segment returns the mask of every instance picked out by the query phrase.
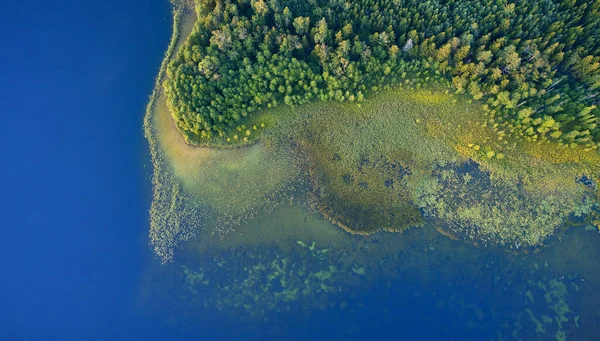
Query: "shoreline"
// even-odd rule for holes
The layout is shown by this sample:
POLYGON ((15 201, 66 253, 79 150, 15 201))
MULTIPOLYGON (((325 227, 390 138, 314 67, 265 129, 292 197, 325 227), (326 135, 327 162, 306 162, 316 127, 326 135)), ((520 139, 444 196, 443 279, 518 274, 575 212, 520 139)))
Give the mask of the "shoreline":
POLYGON ((155 79, 155 85, 149 98, 144 119, 144 134, 147 140, 152 143, 150 134, 152 134, 151 127, 157 103, 160 97, 164 92, 162 88, 162 83, 166 76, 166 66, 177 52, 189 34, 193 26, 197 19, 194 10, 191 8, 184 6, 179 9, 172 5, 173 22, 171 39, 168 47, 164 54, 158 73, 155 79), (186 29, 189 30, 186 34, 186 29))
MULTIPOLYGON (((193 187, 200 181, 193 175, 205 172, 210 167, 233 176, 257 160, 265 160, 265 144, 258 143, 262 139, 257 139, 248 144, 227 146, 216 144, 212 146, 203 146, 189 143, 179 131, 170 114, 162 84, 166 76, 166 67, 180 49, 192 31, 197 19, 194 10, 188 7, 177 7, 173 6, 173 34, 156 79, 155 87, 150 98, 144 120, 144 132, 150 146, 152 161, 154 167, 152 179, 154 192, 152 206, 150 210, 150 244, 159 254, 172 253, 172 249, 180 241, 185 241, 199 234, 201 221, 195 221, 189 226, 168 217, 172 216, 179 217, 195 210, 196 201, 189 201, 188 195, 194 195, 193 187), (161 235, 162 231, 169 231, 168 236, 161 235), (223 164, 226 159, 235 161, 223 164)), ((507 160, 511 161, 515 173, 535 178, 537 174, 531 174, 522 167, 529 168, 529 159, 536 159, 536 162, 552 163, 552 156, 537 150, 565 152, 563 148, 534 145, 530 142, 513 140, 509 138, 505 141, 495 140, 496 129, 481 124, 480 119, 485 121, 484 117, 471 117, 476 126, 481 126, 478 131, 467 129, 462 135, 450 136, 446 143, 464 157, 474 160, 490 171, 500 174, 506 173, 504 162, 491 160, 476 148, 470 148, 475 143, 486 143, 497 152, 506 148, 507 160), (508 141, 515 142, 513 147, 508 148, 508 141)), ((342 214, 322 203, 316 207, 323 219, 351 234, 370 235, 385 231, 393 233, 401 232, 405 229, 381 228, 371 231, 350 228, 341 221, 342 214)), ((579 155, 580 147, 576 150, 569 148, 567 160, 557 160, 564 164, 555 170, 559 180, 561 172, 573 173, 569 160, 576 157, 580 170, 590 166, 588 163, 598 157, 594 151, 579 155)), ((432 130, 431 134, 447 133, 447 118, 439 117, 431 117, 425 124, 426 131, 432 130)), ((210 194, 217 196, 230 189, 231 185, 225 185, 218 188, 209 187, 210 193, 201 192, 195 193, 210 199, 210 194)), ((280 109, 258 114, 274 118, 283 111, 303 111, 296 109, 280 109)), ((374 98, 372 103, 376 103, 378 98, 388 99, 390 95, 398 90, 387 90, 374 98)), ((239 203, 244 208, 253 207, 250 202, 243 201, 239 203)), ((548 187, 551 192, 556 184, 552 182, 541 187, 548 187)), ((417 114, 413 120, 417 125, 422 118, 417 114)), ((410 87, 401 91, 416 91, 410 87)), ((324 105, 314 102, 311 107, 324 105)), ((238 194, 231 190, 232 197, 238 194)), ((427 99, 418 97, 415 101, 427 99)), ((230 213, 226 206, 225 213, 230 213)), ((280 168, 279 173, 286 171, 280 168)))
POLYGON ((172 170, 166 161, 161 149, 160 143, 157 138, 157 129, 154 121, 156 109, 163 94, 162 85, 166 71, 166 67, 189 33, 185 34, 186 30, 190 31, 195 21, 195 10, 183 4, 176 5, 171 2, 173 21, 171 38, 156 76, 154 87, 149 97, 143 120, 144 136, 148 144, 151 162, 153 168, 151 177, 152 189, 152 199, 149 211, 149 230, 148 243, 154 254, 164 263, 169 262, 173 257, 175 248, 180 240, 188 240, 194 235, 193 230, 196 226, 183 227, 176 222, 172 222, 166 217, 162 216, 162 213, 171 212, 170 207, 181 202, 183 198, 178 185, 169 181, 174 175, 172 170), (164 237, 161 232, 162 228, 170 231, 170 236, 164 237))
MULTIPOLYGON (((245 149, 259 144, 262 140, 260 136, 243 144, 226 144, 221 142, 200 144, 187 141, 183 135, 177 128, 168 108, 162 84, 166 77, 166 66, 174 57, 193 29, 194 25, 198 19, 194 9, 188 4, 173 5, 173 35, 157 76, 154 89, 150 98, 144 119, 144 134, 147 139, 150 134, 149 129, 157 129, 156 126, 150 127, 153 123, 151 120, 167 119, 160 116, 161 112, 157 108, 162 105, 167 109, 169 121, 169 130, 173 130, 177 136, 177 144, 181 149, 186 149, 190 152, 197 149, 216 150, 232 150, 245 149)), ((524 154, 537 154, 536 156, 554 163, 565 163, 569 161, 584 162, 600 158, 600 149, 594 151, 582 146, 575 148, 567 148, 546 140, 545 146, 540 148, 539 143, 525 141, 506 133, 506 139, 522 147, 524 154)), ((255 120, 264 115, 270 119, 273 109, 263 109, 256 113, 255 120)), ((405 88, 401 86, 394 86, 383 92, 394 91, 405 88)), ((486 116, 481 116, 480 121, 486 122, 486 116)), ((429 90, 438 90, 434 84, 429 90)), ((501 128, 495 126, 492 130, 496 131, 501 128)), ((289 110, 296 110, 296 107, 290 107, 289 110)))

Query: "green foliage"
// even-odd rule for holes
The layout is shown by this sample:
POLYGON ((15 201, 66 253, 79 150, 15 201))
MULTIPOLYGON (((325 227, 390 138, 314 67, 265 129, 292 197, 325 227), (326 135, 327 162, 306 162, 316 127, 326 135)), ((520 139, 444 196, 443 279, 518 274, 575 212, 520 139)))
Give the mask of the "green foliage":
POLYGON ((373 100, 364 102, 360 107, 348 102, 320 102, 308 104, 291 111, 283 107, 274 110, 280 118, 276 127, 263 133, 262 141, 279 145, 293 144, 297 146, 297 154, 306 160, 315 206, 329 219, 351 233, 370 234, 383 230, 399 232, 423 223, 421 214, 413 199, 413 192, 422 177, 430 173, 438 162, 448 162, 462 159, 453 149, 449 143, 427 135, 426 124, 433 116, 437 119, 443 115, 451 117, 467 110, 476 111, 477 105, 452 105, 453 95, 423 90, 396 90, 379 92, 373 100))
POLYGON ((384 0, 330 1, 196 0, 199 19, 186 43, 167 68, 168 79, 164 84, 169 106, 178 128, 190 143, 214 142, 247 120, 256 112, 277 103, 296 106, 315 100, 360 101, 368 91, 386 84, 397 83, 403 73, 413 71, 427 83, 427 72, 451 80, 457 91, 468 93, 476 100, 486 101, 491 110, 490 121, 506 125, 518 135, 539 140, 549 139, 595 147, 600 143, 599 110, 596 106, 600 100, 600 23, 597 2, 524 1, 507 5, 494 1, 400 1, 384 0), (552 118, 554 123, 540 128, 540 123, 552 118))
POLYGON ((498 245, 507 248, 516 249, 541 245, 571 218, 578 218, 590 214, 595 201, 591 192, 584 191, 583 186, 576 188, 563 188, 559 191, 543 194, 538 191, 528 191, 522 180, 491 178, 489 173, 481 170, 473 161, 463 165, 450 165, 438 168, 432 177, 423 182, 417 192, 418 203, 427 216, 439 219, 442 226, 453 234, 485 246, 498 245))
MULTIPOLYGON (((381 230, 399 231, 422 223, 421 213, 445 221, 452 232, 481 243, 508 246, 542 244, 572 213, 588 214, 590 209, 576 177, 585 174, 597 180, 598 154, 591 150, 599 142, 596 73, 597 40, 574 29, 581 40, 568 35, 575 21, 569 16, 584 12, 549 3, 530 2, 503 7, 489 2, 436 2, 361 0, 352 3, 332 2, 222 0, 196 2, 197 23, 183 45, 172 44, 166 57, 177 51, 157 80, 165 92, 157 91, 161 124, 145 122, 153 156, 155 194, 151 211, 151 244, 164 261, 170 260, 178 243, 194 236, 210 210, 216 232, 226 233, 264 207, 271 207, 307 174, 322 212, 354 233, 371 233, 381 230), (261 138, 261 143, 248 148, 195 148, 184 143, 168 116, 170 112, 186 141, 196 144, 228 143, 233 147, 261 138), (486 170, 465 175, 451 167, 470 158, 486 170), (544 11, 563 24, 556 26, 544 16, 537 21, 522 19, 526 15, 540 16, 544 11), (549 27, 563 35, 542 34, 549 27), (166 139, 163 135, 167 130, 173 133, 166 139), (523 136, 519 142, 510 135, 523 136)), ((583 18, 577 23, 597 32, 597 22, 583 18)))

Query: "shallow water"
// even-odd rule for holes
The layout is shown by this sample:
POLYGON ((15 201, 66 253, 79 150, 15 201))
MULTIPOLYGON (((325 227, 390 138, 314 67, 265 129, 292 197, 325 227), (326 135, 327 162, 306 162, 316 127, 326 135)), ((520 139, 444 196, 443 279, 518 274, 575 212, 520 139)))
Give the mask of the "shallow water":
POLYGON ((204 236, 187 244, 171 264, 164 266, 156 264, 146 271, 140 307, 161 317, 170 328, 193 335, 216 332, 223 338, 260 339, 356 339, 376 336, 396 336, 426 339, 520 339, 524 340, 565 339, 593 340, 598 329, 597 291, 600 287, 600 277, 597 272, 600 236, 598 232, 575 228, 567 232, 563 239, 536 253, 511 253, 497 249, 477 247, 442 236, 433 226, 411 229, 402 234, 381 233, 370 237, 348 235, 298 204, 282 206, 239 229, 243 231, 222 240, 204 236))

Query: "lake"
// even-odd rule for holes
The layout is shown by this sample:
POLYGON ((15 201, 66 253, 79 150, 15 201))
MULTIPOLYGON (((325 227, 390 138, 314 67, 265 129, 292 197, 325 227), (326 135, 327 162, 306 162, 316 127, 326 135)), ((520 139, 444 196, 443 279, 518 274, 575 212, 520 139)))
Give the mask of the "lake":
POLYGON ((207 234, 186 244, 172 263, 163 266, 152 254, 148 245, 148 210, 151 200, 150 174, 152 169, 141 125, 145 107, 171 33, 171 13, 167 1, 23 2, 8 4, 2 21, 3 100, 6 120, 0 135, 5 152, 2 170, 5 243, 0 249, 4 275, 0 285, 0 339, 5 340, 165 340, 199 338, 214 340, 296 340, 385 338, 430 340, 451 339, 595 340, 599 329, 600 277, 600 234, 583 226, 572 228, 550 246, 534 253, 508 252, 492 248, 478 247, 442 236, 432 224, 400 234, 383 233, 370 237, 347 235, 299 203, 278 205, 271 214, 262 214, 222 242, 207 234))

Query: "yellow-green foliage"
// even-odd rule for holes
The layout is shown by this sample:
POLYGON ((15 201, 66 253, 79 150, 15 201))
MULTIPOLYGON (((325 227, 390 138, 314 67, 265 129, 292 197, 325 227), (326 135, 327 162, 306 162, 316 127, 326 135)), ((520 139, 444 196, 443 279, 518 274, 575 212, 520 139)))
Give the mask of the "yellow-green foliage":
POLYGON ((566 222, 570 215, 582 216, 590 212, 594 201, 583 185, 567 187, 561 192, 549 193, 527 191, 521 182, 517 180, 500 178, 490 179, 489 173, 483 172, 472 163, 460 168, 449 166, 441 168, 436 172, 436 176, 423 182, 418 191, 418 202, 426 214, 440 220, 445 227, 455 234, 469 240, 487 245, 497 245, 513 248, 536 246, 540 245, 560 227, 566 222))
POLYGON ((232 128, 264 109, 283 103, 287 105, 300 105, 318 100, 361 101, 367 91, 398 83, 409 73, 422 80, 416 87, 430 84, 432 79, 443 79, 454 86, 454 92, 468 94, 470 99, 486 103, 489 120, 531 141, 552 140, 575 146, 580 144, 596 149, 600 140, 599 114, 595 90, 600 86, 600 58, 597 54, 596 28, 597 6, 584 1, 566 5, 539 0, 515 2, 506 11, 502 4, 492 0, 455 2, 406 0, 401 2, 389 0, 317 1, 214 1, 196 0, 199 20, 183 49, 166 69, 169 77, 164 84, 177 126, 190 142, 202 144, 216 136, 230 133, 232 128))
MULTIPOLYGON (((298 172, 292 162, 291 155, 280 148, 255 145, 246 149, 226 149, 220 150, 192 147, 186 143, 183 136, 177 132, 166 104, 165 95, 160 85, 165 73, 165 65, 181 45, 191 30, 196 19, 195 14, 181 3, 174 7, 174 18, 172 39, 156 79, 156 86, 150 98, 144 120, 145 135, 148 141, 153 165, 153 199, 150 211, 150 243, 156 254, 165 262, 172 260, 175 249, 179 243, 188 240, 195 235, 206 225, 209 211, 215 214, 216 220, 209 223, 218 225, 216 232, 223 233, 240 221, 254 214, 262 207, 274 203, 273 197, 290 184, 298 172)), ((257 128, 251 130, 257 135, 272 122, 266 114, 260 122, 256 122, 257 128)))
POLYGON ((255 214, 259 208, 271 203, 274 196, 290 185, 298 176, 299 172, 292 155, 284 149, 274 145, 256 144, 241 148, 218 149, 188 145, 175 128, 163 100, 158 102, 155 114, 156 137, 160 144, 162 153, 169 161, 174 177, 168 181, 181 184, 186 192, 193 201, 193 205, 209 209, 215 214, 219 226, 216 231, 223 234, 237 223, 255 214))
POLYGON ((293 166, 291 158, 287 155, 270 150, 259 144, 245 149, 223 150, 208 150, 198 158, 188 160, 189 167, 186 172, 178 174, 189 192, 201 202, 204 202, 222 214, 235 215, 255 209, 271 194, 275 193, 295 179, 297 172, 293 166))
MULTIPOLYGON (((381 230, 399 231, 422 223, 419 205, 430 215, 453 224, 466 223, 470 230, 459 233, 463 237, 486 243, 530 245, 538 245, 565 221, 571 210, 586 214, 590 205, 574 205, 584 197, 585 188, 574 180, 584 174, 596 179, 598 175, 598 153, 581 147, 546 147, 535 141, 517 141, 486 116, 486 111, 478 104, 453 94, 441 86, 423 89, 407 78, 403 89, 380 90, 359 103, 316 102, 297 107, 279 106, 263 111, 222 139, 239 148, 201 148, 188 145, 171 119, 163 97, 158 98, 155 108, 153 137, 160 142, 159 157, 168 160, 169 168, 161 168, 163 178, 155 188, 155 199, 164 197, 180 184, 187 197, 178 207, 207 207, 217 214, 216 232, 227 232, 230 225, 223 229, 223 221, 236 222, 252 216, 305 174, 310 178, 316 206, 329 218, 352 233, 371 233, 381 230), (476 161, 491 180, 491 186, 471 193, 469 181, 440 182, 436 169, 463 163, 469 159, 476 161), (465 210, 463 203, 449 193, 471 197, 474 206, 465 210), (521 199, 524 206, 519 208, 509 199, 521 199), (451 183, 446 195, 440 190, 451 183), (558 200, 564 194, 567 200, 558 200)), ((163 214, 167 236, 172 217, 189 221, 198 221, 205 217, 195 211, 188 216, 163 214)), ((163 213, 173 212, 172 205, 163 205, 163 213)), ((159 217, 161 209, 156 208, 151 216, 159 217)), ((155 224, 156 236, 161 235, 159 224, 155 224)), ((177 201, 160 199, 168 204, 177 201)))
POLYGON ((467 160, 464 156, 456 152, 448 136, 431 134, 432 127, 450 122, 455 123, 455 117, 465 116, 464 111, 479 112, 476 105, 457 104, 455 96, 440 91, 395 89, 381 92, 360 105, 334 102, 308 104, 295 109, 284 108, 268 111, 269 115, 279 117, 277 127, 263 134, 263 139, 272 143, 284 143, 292 139, 297 143, 300 154, 306 158, 316 196, 317 205, 326 216, 351 232, 362 233, 372 233, 380 230, 399 231, 422 223, 420 212, 414 203, 413 192, 422 178, 430 175, 436 165, 467 160))
POLYGON ((518 245, 539 245, 572 215, 589 215, 593 201, 590 190, 576 181, 581 175, 598 176, 598 153, 581 147, 564 150, 562 159, 556 157, 555 145, 549 146, 547 154, 539 153, 535 142, 518 141, 486 123, 483 112, 477 104, 469 104, 462 98, 437 90, 394 89, 377 94, 360 106, 348 103, 314 103, 295 109, 278 109, 281 117, 277 127, 262 137, 269 141, 287 141, 291 138, 297 142, 299 151, 307 158, 318 206, 324 214, 351 232, 368 233, 383 229, 397 231, 422 222, 415 201, 431 215, 451 224, 459 235, 485 244, 518 245), (481 182, 463 180, 444 180, 434 169, 455 163, 459 164, 469 159, 476 161, 487 179, 485 186, 481 182))
MULTIPOLYGON (((441 111, 458 111, 462 109, 451 103, 451 95, 421 91, 410 92, 398 90, 384 93, 360 105, 334 102, 309 104, 293 110, 294 119, 282 118, 277 127, 277 133, 285 138, 293 137, 306 157, 317 196, 317 203, 324 214, 349 231, 359 233, 371 233, 380 230, 400 231, 409 226, 421 225, 419 209, 413 204, 412 191, 421 177, 431 172, 436 163, 456 160, 460 157, 450 146, 435 138, 428 137, 425 132, 426 128, 422 122, 441 111)), ((288 117, 292 115, 289 109, 281 109, 281 115, 288 117)), ((272 135, 266 134, 268 140, 272 135)))

